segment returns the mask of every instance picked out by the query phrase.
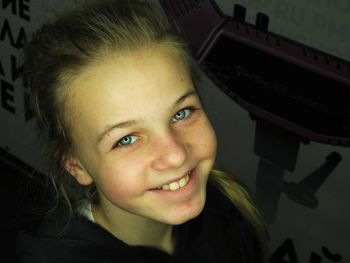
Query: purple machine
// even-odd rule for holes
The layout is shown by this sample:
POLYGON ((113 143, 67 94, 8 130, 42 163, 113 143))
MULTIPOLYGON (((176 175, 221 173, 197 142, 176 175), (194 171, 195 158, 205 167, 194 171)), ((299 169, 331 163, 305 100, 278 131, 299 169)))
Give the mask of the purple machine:
POLYGON ((260 157, 257 176, 255 198, 268 223, 274 223, 278 201, 282 193, 302 205, 312 208, 318 207, 318 201, 315 194, 341 160, 341 155, 334 151, 328 155, 321 166, 299 183, 284 182, 283 176, 284 170, 294 171, 299 148, 301 142, 306 144, 312 141, 337 146, 350 147, 350 63, 297 42, 268 31, 269 17, 261 13, 257 13, 255 26, 245 22, 245 7, 235 4, 232 16, 224 14, 213 0, 160 0, 161 5, 167 15, 171 17, 189 43, 193 56, 207 75, 225 94, 250 113, 251 118, 256 121, 255 154, 260 157))

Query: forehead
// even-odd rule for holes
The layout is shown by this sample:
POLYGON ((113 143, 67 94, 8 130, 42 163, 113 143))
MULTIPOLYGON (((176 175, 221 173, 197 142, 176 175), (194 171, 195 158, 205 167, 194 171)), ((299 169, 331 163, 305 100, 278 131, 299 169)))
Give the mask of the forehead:
MULTIPOLYGON (((84 70, 72 83, 71 87, 71 91, 67 97, 67 113, 74 116, 79 124, 91 129, 101 126, 108 122, 116 121, 125 117, 135 118, 147 109, 152 110, 151 103, 157 102, 159 107, 162 104, 170 103, 185 91, 193 88, 191 77, 188 68, 184 63, 184 60, 173 50, 167 46, 163 45, 154 45, 154 46, 133 51, 117 52, 111 53, 108 57, 104 57, 84 70)), ((73 126, 77 126, 74 121, 73 126)))
POLYGON ((72 81, 70 97, 74 97, 75 94, 84 92, 85 94, 98 91, 107 91, 111 89, 117 89, 121 91, 126 88, 130 91, 133 89, 140 89, 145 92, 153 88, 158 88, 156 84, 162 81, 181 81, 190 80, 189 68, 184 62, 184 60, 175 49, 166 45, 160 44, 130 51, 112 52, 107 53, 90 65, 82 70, 80 74, 72 81), (146 88, 144 83, 150 84, 146 88))

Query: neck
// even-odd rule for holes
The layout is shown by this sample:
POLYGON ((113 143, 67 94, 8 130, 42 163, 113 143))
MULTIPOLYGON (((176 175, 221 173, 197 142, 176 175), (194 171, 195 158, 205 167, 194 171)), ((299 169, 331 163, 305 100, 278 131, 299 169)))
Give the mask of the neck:
POLYGON ((133 214, 117 207, 113 207, 113 213, 111 213, 109 209, 103 209, 98 206, 93 206, 92 209, 94 217, 96 223, 100 225, 106 229, 119 239, 129 245, 135 245, 155 247, 169 254, 173 254, 174 246, 172 231, 172 226, 170 225, 158 222, 151 219, 133 214))

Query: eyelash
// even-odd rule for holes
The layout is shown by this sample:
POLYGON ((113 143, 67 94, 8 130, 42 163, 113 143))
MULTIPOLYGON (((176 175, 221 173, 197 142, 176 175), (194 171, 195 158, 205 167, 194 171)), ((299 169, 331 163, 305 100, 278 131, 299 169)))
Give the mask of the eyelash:
MULTIPOLYGON (((186 111, 189 111, 187 115, 181 119, 173 122, 174 123, 184 120, 188 119, 197 109, 198 108, 192 107, 187 107, 180 110, 174 115, 173 114, 172 121, 178 113, 186 111)), ((137 137, 136 135, 130 134, 123 137, 119 140, 117 142, 113 147, 114 148, 125 148, 130 147, 134 145, 135 140, 129 144, 124 145, 120 144, 123 140, 129 137, 137 137)))

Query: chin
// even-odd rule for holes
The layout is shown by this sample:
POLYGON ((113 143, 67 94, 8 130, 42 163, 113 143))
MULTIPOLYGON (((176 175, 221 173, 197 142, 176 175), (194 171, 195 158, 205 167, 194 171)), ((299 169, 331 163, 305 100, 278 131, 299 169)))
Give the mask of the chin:
POLYGON ((177 210, 173 213, 167 215, 167 219, 165 223, 172 225, 179 225, 184 223, 199 216, 203 210, 204 208, 205 202, 205 198, 204 200, 198 203, 194 206, 184 208, 183 210, 179 209, 177 210), (169 215, 172 217, 170 219, 169 215))

